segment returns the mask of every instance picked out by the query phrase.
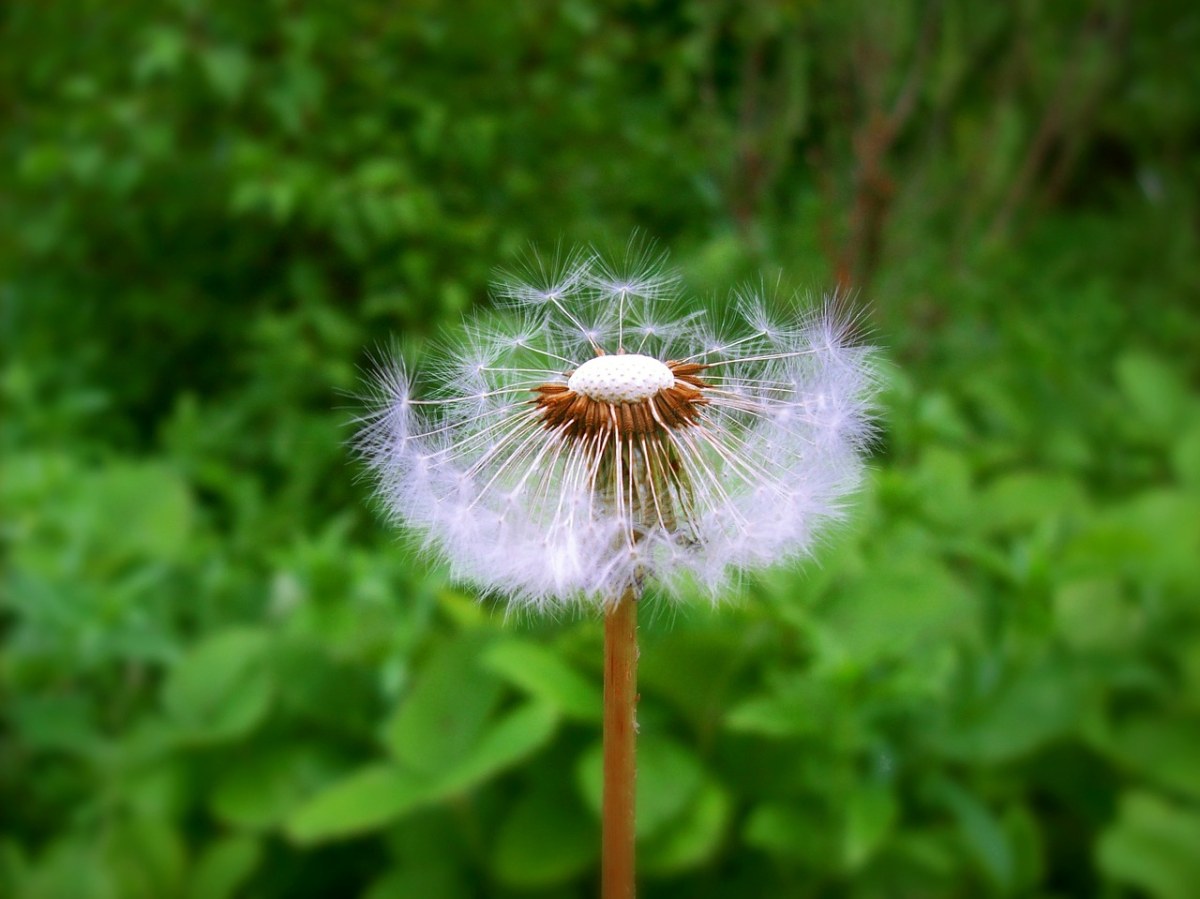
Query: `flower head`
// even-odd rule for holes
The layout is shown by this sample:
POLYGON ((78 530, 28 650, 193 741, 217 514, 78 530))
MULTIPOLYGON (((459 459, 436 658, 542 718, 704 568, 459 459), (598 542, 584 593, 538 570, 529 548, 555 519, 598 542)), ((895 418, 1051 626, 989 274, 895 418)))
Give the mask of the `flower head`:
POLYGON ((390 517, 422 532, 429 547, 448 560, 453 574, 525 604, 546 605, 589 599, 607 603, 647 577, 676 595, 692 583, 715 598, 735 573, 810 552, 817 528, 843 511, 844 498, 860 481, 862 449, 870 434, 868 403, 873 384, 872 353, 849 340, 850 323, 827 306, 786 324, 773 319, 760 297, 740 294, 718 321, 706 310, 677 313, 676 278, 643 252, 622 268, 606 265, 592 254, 576 254, 556 263, 535 263, 523 278, 503 283, 496 295, 511 308, 467 324, 464 339, 427 373, 422 391, 399 361, 378 375, 376 407, 366 419, 358 441, 390 517))

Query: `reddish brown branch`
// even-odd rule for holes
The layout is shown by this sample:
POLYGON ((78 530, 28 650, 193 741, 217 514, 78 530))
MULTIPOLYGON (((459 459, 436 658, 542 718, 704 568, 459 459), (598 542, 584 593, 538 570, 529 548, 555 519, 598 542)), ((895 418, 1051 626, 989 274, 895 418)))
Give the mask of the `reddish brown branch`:
POLYGON ((869 100, 865 118, 852 136, 852 148, 857 165, 854 180, 854 196, 849 219, 849 238, 835 265, 839 288, 845 290, 868 282, 878 265, 882 253, 884 228, 896 189, 896 184, 887 169, 887 159, 915 110, 920 89, 923 85, 928 61, 937 38, 940 7, 940 0, 931 0, 926 5, 908 71, 889 110, 884 108, 883 85, 877 81, 889 66, 877 62, 878 48, 865 39, 861 46, 856 68, 861 85, 860 92, 869 100))
POLYGON ((989 228, 989 237, 994 240, 1007 233, 1018 213, 1038 188, 1040 178, 1049 199, 1053 200, 1064 184, 1100 107, 1105 91, 1121 60, 1121 47, 1128 18, 1123 4, 1104 12, 1104 4, 1096 2, 1081 24, 1070 55, 1066 60, 1038 127, 1030 142, 1018 171, 989 228), (1089 60, 1099 55, 1103 64, 1089 66, 1089 60))

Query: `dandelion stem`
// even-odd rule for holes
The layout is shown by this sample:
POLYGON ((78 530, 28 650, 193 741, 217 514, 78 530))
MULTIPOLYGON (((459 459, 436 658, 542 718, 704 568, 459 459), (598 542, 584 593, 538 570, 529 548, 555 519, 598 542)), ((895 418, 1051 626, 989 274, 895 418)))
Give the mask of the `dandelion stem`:
POLYGON ((602 899, 632 899, 635 895, 635 824, 636 744, 637 592, 630 586, 607 611, 605 616, 603 749, 604 777, 602 833, 602 899))

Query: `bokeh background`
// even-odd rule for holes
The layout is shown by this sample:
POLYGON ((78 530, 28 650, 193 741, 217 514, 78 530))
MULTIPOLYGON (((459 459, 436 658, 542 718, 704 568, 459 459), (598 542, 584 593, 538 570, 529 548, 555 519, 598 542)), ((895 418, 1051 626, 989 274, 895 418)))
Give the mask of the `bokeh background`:
POLYGON ((382 525, 345 443, 368 354, 394 337, 413 350, 488 302, 488 281, 534 246, 623 241, 637 228, 670 249, 691 291, 708 298, 760 277, 777 292, 855 290, 886 358, 881 437, 850 524, 830 536, 818 562, 753 576, 719 609, 647 599, 642 628, 640 862, 645 897, 1200 897, 1200 10, 1186 0, 799 2, 482 2, 56 0, 4 4, 0 21, 0 896, 21 899, 589 897, 597 878, 600 624, 594 619, 513 619, 414 554, 411 539, 382 525))

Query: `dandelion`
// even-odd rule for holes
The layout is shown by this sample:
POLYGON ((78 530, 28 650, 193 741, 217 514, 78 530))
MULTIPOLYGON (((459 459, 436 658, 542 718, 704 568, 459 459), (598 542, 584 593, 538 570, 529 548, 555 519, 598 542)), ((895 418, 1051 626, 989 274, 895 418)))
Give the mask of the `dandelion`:
POLYGON ((830 303, 794 320, 777 320, 761 296, 741 292, 720 312, 698 309, 680 313, 677 277, 644 249, 615 266, 591 252, 534 261, 521 276, 504 281, 495 293, 503 309, 467 324, 464 338, 419 378, 396 361, 378 378, 376 409, 365 421, 358 443, 390 517, 422 533, 427 547, 449 563, 452 574, 529 609, 594 603, 606 612, 604 895, 625 895, 615 883, 632 884, 632 817, 635 602, 648 579, 667 597, 722 596, 738 573, 811 553, 820 526, 844 513, 846 497, 860 481, 862 450, 871 433, 872 352, 851 341, 852 322, 830 303))
POLYGON ((588 255, 577 255, 501 285, 497 295, 517 312, 477 319, 465 328, 465 339, 428 372, 425 391, 398 361, 378 379, 378 405, 359 438, 389 517, 422 533, 427 546, 448 561, 453 576, 536 609, 582 602, 609 604, 650 578, 670 597, 701 593, 717 600, 739 572, 809 553, 821 522, 841 516, 845 497, 859 482, 861 449, 870 432, 867 404, 872 380, 871 353, 849 341, 850 322, 825 307, 793 323, 774 321, 761 298, 741 293, 715 323, 705 311, 672 316, 675 281, 655 262, 632 266, 623 275, 588 255))

